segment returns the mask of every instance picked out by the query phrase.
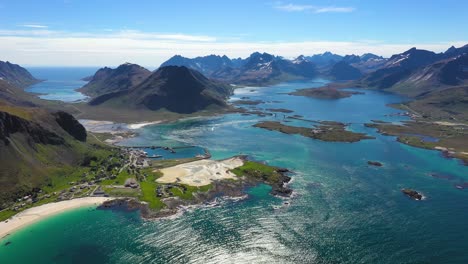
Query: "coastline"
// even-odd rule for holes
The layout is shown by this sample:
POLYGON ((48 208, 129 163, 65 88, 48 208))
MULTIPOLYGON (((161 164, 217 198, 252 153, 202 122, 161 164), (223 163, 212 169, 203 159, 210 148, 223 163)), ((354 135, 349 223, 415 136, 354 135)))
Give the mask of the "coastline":
POLYGON ((20 229, 39 221, 54 215, 70 210, 86 206, 96 205, 97 206, 105 202, 114 199, 107 197, 85 197, 71 200, 57 202, 45 204, 37 207, 30 208, 24 211, 17 214, 11 218, 5 221, 0 222, 0 240, 3 240, 4 238, 20 229))

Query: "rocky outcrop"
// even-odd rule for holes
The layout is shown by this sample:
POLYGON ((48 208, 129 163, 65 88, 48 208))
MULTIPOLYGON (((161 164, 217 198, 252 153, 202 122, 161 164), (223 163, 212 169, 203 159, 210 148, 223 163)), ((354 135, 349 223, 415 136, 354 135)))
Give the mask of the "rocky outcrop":
POLYGON ((29 140, 34 143, 50 144, 55 145, 64 144, 64 139, 55 133, 48 130, 37 123, 22 118, 5 112, 0 112, 0 140, 4 142, 5 145, 9 145, 10 141, 9 139, 12 134, 17 133, 22 133, 27 135, 29 140))
POLYGON ((370 165, 380 167, 384 166, 383 165, 382 163, 375 161, 368 161, 367 164, 370 165))
POLYGON ((418 192, 414 190, 410 189, 402 189, 402 193, 415 200, 422 200, 423 196, 418 192))
POLYGON ((60 127, 64 130, 74 138, 80 141, 86 141, 87 136, 86 129, 71 115, 65 112, 61 111, 60 111, 53 114, 55 117, 56 122, 60 125, 60 127))

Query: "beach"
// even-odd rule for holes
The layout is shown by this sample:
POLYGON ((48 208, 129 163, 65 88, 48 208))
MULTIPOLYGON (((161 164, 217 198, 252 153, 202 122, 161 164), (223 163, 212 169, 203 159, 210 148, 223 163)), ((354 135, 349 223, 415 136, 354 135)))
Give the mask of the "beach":
POLYGON ((243 160, 238 157, 228 159, 219 161, 213 160, 202 160, 191 162, 160 170, 164 175, 156 180, 160 183, 174 183, 178 182, 192 186, 204 186, 212 183, 214 180, 234 179, 237 177, 232 173, 228 171, 243 165, 243 160))
POLYGON ((99 205, 106 201, 110 200, 113 198, 103 197, 84 197, 86 198, 81 198, 45 204, 43 205, 31 208, 19 213, 11 218, 5 221, 0 222, 0 239, 1 239, 15 231, 28 225, 53 215, 57 214, 73 209, 86 206, 99 205))

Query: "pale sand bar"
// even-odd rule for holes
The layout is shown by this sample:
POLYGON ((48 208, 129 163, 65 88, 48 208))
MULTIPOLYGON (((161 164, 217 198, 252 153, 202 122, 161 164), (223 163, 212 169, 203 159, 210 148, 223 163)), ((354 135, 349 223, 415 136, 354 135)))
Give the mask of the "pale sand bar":
POLYGON ((238 157, 228 159, 219 161, 213 160, 201 160, 178 165, 160 170, 164 175, 156 180, 158 183, 177 183, 186 184, 192 186, 202 186, 210 184, 213 180, 236 179, 236 176, 232 173, 228 171, 243 165, 243 160, 238 157))
POLYGON ((106 201, 110 200, 113 198, 103 197, 87 197, 75 199, 46 204, 28 209, 19 213, 6 221, 0 222, 0 239, 2 239, 9 234, 17 230, 35 222, 53 215, 73 209, 86 206, 99 205, 106 201))

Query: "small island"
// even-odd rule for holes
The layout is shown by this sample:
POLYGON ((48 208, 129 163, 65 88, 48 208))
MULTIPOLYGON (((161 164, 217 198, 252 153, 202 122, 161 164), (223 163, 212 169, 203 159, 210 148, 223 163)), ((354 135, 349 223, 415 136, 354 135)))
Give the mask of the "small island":
POLYGON ((246 99, 243 99, 235 101, 234 100, 233 104, 238 105, 258 105, 264 103, 263 101, 259 100, 252 100, 246 99))
POLYGON ((367 164, 372 166, 381 167, 384 165, 380 162, 376 161, 368 161, 367 164))
POLYGON ((422 200, 423 196, 418 192, 414 190, 410 189, 401 189, 402 193, 411 198, 415 200, 422 200))
POLYGON ((361 92, 349 91, 339 90, 335 88, 323 87, 319 88, 309 88, 296 90, 295 92, 289 93, 289 95, 302 96, 314 98, 319 99, 338 99, 350 97, 353 95, 360 94, 364 94, 361 92))
POLYGON ((372 139, 374 138, 362 133, 358 133, 346 130, 346 125, 340 122, 326 121, 316 122, 319 124, 311 128, 307 127, 301 127, 291 126, 285 125, 280 122, 274 121, 262 121, 252 126, 256 127, 261 128, 273 131, 278 131, 282 133, 289 134, 298 134, 307 137, 324 141, 333 142, 357 142, 364 139, 372 139))

